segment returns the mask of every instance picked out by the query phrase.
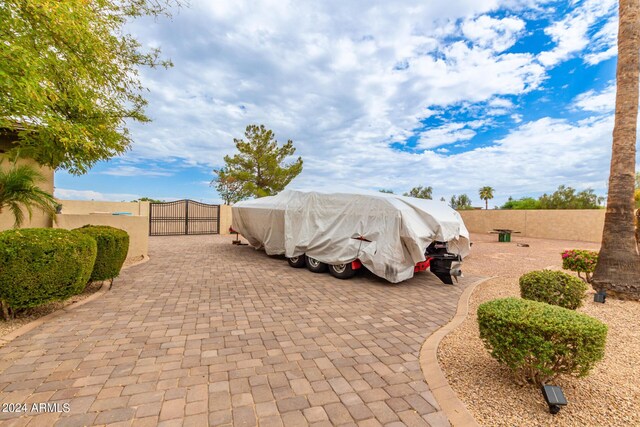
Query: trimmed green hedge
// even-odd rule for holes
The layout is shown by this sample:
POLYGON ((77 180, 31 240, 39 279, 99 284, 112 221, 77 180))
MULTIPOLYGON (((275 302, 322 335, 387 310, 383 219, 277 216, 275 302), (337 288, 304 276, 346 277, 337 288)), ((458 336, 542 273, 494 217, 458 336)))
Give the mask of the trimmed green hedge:
POLYGON ((477 312, 481 339, 494 358, 511 369, 518 380, 532 382, 539 385, 560 374, 587 375, 596 362, 604 358, 607 326, 598 320, 572 310, 539 302, 515 298, 505 298, 487 302, 480 305, 477 312))
POLYGON ((561 271, 544 270, 540 271, 533 271, 523 275, 519 280, 521 297, 527 299, 546 303, 570 309, 575 309, 581 306, 584 298, 586 294, 587 286, 585 282, 575 277, 561 271))
POLYGON ((94 238, 97 243, 97 257, 91 275, 90 280, 97 281, 112 279, 118 276, 125 260, 127 256, 129 245, 129 236, 127 232, 123 230, 108 226, 90 225, 86 225, 74 230, 94 238))
POLYGON ((63 300, 84 290, 89 279, 96 258, 97 248, 95 240, 89 236, 63 229, 41 229, 36 228, 10 230, 0 233, 0 299, 5 307, 13 311, 36 306, 55 300, 63 300))

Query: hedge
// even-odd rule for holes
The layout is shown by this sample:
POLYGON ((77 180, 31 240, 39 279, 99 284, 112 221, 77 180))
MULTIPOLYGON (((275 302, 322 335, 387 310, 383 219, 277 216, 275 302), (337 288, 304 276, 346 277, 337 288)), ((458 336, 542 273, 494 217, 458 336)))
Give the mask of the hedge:
POLYGON ((526 299, 548 303, 570 309, 575 309, 581 306, 584 298, 586 294, 587 286, 585 282, 571 275, 560 271, 543 270, 529 272, 520 277, 519 281, 521 297, 526 299))
POLYGON ((514 298, 506 298, 491 301, 481 304, 477 311, 481 339, 494 358, 511 369, 518 380, 532 382, 538 385, 550 380, 560 374, 586 376, 598 360, 604 358, 607 326, 598 320, 572 310, 540 302, 514 298))
POLYGON ((87 235, 95 239, 97 243, 97 256, 90 279, 92 281, 99 281, 111 279, 117 277, 127 256, 129 245, 129 236, 127 232, 123 230, 108 226, 90 225, 86 225, 74 230, 87 235))
POLYGON ((92 271, 97 252, 97 246, 95 240, 89 236, 72 231, 61 229, 34 229, 9 230, 0 233, 0 299, 3 304, 5 318, 8 313, 8 307, 12 311, 37 306, 54 300, 63 300, 84 290, 92 271))

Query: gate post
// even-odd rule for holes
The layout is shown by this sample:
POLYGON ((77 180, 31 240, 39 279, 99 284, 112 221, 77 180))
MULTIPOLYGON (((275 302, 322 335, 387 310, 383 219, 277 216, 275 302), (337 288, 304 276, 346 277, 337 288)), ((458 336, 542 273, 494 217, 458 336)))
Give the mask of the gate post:
POLYGON ((186 200, 185 205, 185 235, 188 235, 188 228, 189 210, 189 200, 186 200))

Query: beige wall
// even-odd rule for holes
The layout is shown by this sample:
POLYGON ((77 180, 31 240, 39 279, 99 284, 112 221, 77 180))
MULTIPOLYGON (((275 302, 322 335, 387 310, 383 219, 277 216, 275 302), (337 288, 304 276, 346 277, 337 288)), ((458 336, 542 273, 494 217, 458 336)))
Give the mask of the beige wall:
POLYGON ((232 219, 232 213, 231 206, 227 205, 220 205, 220 227, 219 234, 229 234, 229 228, 231 227, 232 219))
POLYGON ((148 217, 142 216, 117 216, 109 214, 64 214, 57 214, 57 224, 54 225, 55 228, 72 229, 78 228, 88 224, 95 225, 106 225, 125 230, 129 235, 130 240, 127 260, 134 260, 138 259, 143 255, 148 255, 148 232, 149 228, 148 217))
POLYGON ((96 201, 74 200, 58 200, 62 205, 62 214, 89 214, 103 212, 101 213, 125 212, 129 212, 133 215, 138 216, 149 216, 149 202, 110 202, 96 201))
MULTIPOLYGON (((38 186, 53 195, 54 181, 54 172, 51 168, 39 166, 36 162, 27 159, 18 161, 18 165, 25 164, 33 166, 42 174, 45 180, 38 186)), ((51 227, 52 221, 50 217, 46 215, 38 208, 34 208, 31 220, 29 218, 28 212, 25 211, 25 220, 21 228, 30 228, 51 227)), ((15 221, 11 212, 5 209, 0 215, 0 231, 5 230, 12 229, 15 221)), ((3 170, 8 170, 13 164, 4 156, 0 154, 0 159, 3 160, 0 166, 3 170)))
POLYGON ((604 224, 605 209, 595 209, 591 210, 471 210, 459 211, 469 232, 486 233, 498 228, 510 229, 521 232, 520 236, 566 240, 574 240, 594 242, 600 242, 604 224))

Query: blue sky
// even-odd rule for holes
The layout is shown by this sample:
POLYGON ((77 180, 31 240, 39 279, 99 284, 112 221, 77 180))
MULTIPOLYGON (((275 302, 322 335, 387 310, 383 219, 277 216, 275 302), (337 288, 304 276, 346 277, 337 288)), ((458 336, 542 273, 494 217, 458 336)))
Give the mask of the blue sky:
POLYGON ((168 70, 140 70, 143 83, 149 90, 147 111, 152 123, 130 125, 134 143, 125 155, 97 165, 86 175, 77 177, 58 170, 55 177, 56 196, 63 199, 130 200, 144 196, 167 200, 189 198, 205 202, 221 201, 210 184, 214 168, 222 166, 224 154, 234 154, 233 138, 241 138, 247 124, 262 124, 273 129, 279 142, 291 139, 305 162, 303 172, 290 184, 292 188, 332 188, 393 189, 397 194, 419 185, 434 187, 434 199, 464 193, 479 207, 478 189, 486 184, 496 189, 492 205, 500 205, 510 196, 516 198, 552 192, 561 184, 605 194, 609 167, 615 86, 617 1, 455 0, 435 2, 397 0, 393 2, 345 1, 191 1, 189 6, 175 11, 171 19, 143 19, 130 23, 129 30, 147 47, 159 47, 176 65, 168 70))

